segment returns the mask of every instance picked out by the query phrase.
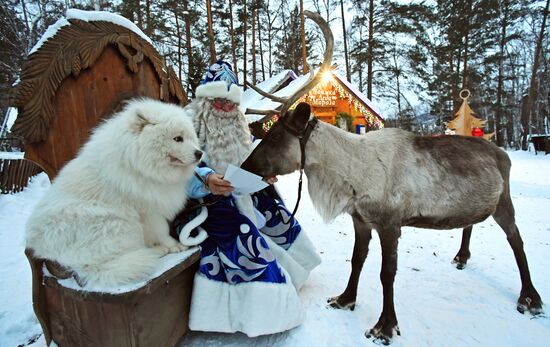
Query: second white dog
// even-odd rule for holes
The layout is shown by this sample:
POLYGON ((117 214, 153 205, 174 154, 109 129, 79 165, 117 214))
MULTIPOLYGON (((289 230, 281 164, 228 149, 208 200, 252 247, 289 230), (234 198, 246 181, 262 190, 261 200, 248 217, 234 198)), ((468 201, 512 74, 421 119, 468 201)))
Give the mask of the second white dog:
POLYGON ((183 207, 187 199, 186 187, 202 154, 192 124, 185 111, 178 106, 147 99, 129 101, 124 110, 110 118, 97 128, 77 156, 62 169, 49 190, 34 210, 26 226, 26 246, 33 249, 37 257, 53 260, 75 271, 83 282, 103 287, 113 287, 146 279, 165 253, 183 251, 186 247, 170 237, 168 224, 183 207))

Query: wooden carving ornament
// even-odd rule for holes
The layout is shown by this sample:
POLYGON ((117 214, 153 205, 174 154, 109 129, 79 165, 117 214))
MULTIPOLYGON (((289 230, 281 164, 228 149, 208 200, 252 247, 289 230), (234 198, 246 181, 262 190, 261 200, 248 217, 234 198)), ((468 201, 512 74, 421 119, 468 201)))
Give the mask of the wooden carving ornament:
POLYGON ((126 58, 128 70, 135 73, 139 70, 139 65, 145 57, 150 60, 162 84, 160 99, 167 100, 173 95, 182 105, 188 101, 175 73, 171 68, 167 68, 162 58, 151 44, 129 29, 111 22, 103 21, 94 21, 88 22, 70 18, 69 25, 61 27, 54 36, 46 41, 37 51, 30 55, 22 70, 21 81, 14 87, 9 96, 10 104, 19 108, 18 117, 12 128, 13 132, 31 143, 43 141, 47 138, 50 125, 55 115, 53 104, 54 95, 64 79, 71 75, 78 76, 82 70, 86 69, 93 65, 108 45, 116 46, 121 55, 126 58))

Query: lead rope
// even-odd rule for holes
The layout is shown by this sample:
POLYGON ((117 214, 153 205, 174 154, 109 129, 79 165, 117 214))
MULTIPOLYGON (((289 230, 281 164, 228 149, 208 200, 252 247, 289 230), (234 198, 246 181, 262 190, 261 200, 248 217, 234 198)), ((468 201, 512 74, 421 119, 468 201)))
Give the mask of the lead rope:
POLYGON ((298 189, 298 195, 296 204, 294 209, 292 213, 287 222, 284 222, 284 219, 282 219, 282 223, 287 226, 293 219, 297 211, 301 198, 302 187, 303 179, 303 170, 305 162, 305 145, 300 137, 301 157, 301 163, 299 180, 298 189))
POLYGON ((307 126, 303 134, 297 135, 300 143, 301 157, 300 172, 298 190, 298 195, 296 204, 294 209, 290 217, 286 223, 281 215, 279 209, 278 211, 282 221, 283 225, 288 225, 293 219, 297 211, 301 198, 302 187, 303 179, 303 173, 305 165, 305 146, 314 127, 317 123, 318 119, 314 118, 308 122, 307 126))

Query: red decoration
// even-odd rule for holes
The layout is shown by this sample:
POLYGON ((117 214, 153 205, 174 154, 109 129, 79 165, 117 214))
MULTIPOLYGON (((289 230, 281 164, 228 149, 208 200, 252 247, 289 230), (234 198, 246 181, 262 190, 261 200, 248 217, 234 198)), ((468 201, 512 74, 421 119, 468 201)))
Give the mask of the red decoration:
POLYGON ((477 137, 481 137, 485 134, 484 133, 483 129, 476 127, 472 129, 472 136, 477 137))

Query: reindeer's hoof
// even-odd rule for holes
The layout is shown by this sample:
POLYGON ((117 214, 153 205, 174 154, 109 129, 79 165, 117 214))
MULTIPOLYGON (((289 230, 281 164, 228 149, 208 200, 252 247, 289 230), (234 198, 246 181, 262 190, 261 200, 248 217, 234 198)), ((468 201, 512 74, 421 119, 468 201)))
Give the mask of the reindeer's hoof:
POLYGON ((517 308, 518 312, 522 313, 529 312, 535 316, 544 313, 542 307, 542 301, 536 291, 530 295, 521 295, 518 301, 517 308))
POLYGON ((456 263, 456 268, 459 270, 464 270, 462 269, 466 268, 466 263, 456 263))
POLYGON ((330 298, 327 300, 328 306, 332 308, 349 310, 353 311, 355 308, 355 300, 351 301, 343 299, 342 295, 330 298))
POLYGON ((468 257, 463 257, 458 255, 453 259, 452 263, 455 264, 456 268, 460 270, 462 270, 465 268, 466 268, 468 257))
POLYGON ((383 327, 378 329, 378 323, 374 328, 365 333, 365 336, 369 339, 378 344, 389 345, 391 344, 394 331, 398 336, 400 333, 398 326, 392 328, 386 329, 383 327), (385 333, 384 330, 389 330, 389 333, 385 333))

